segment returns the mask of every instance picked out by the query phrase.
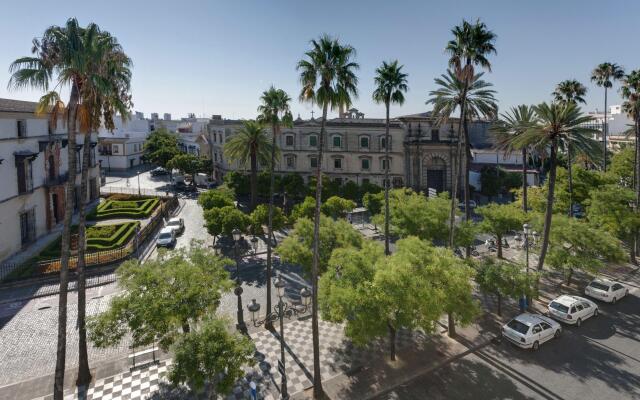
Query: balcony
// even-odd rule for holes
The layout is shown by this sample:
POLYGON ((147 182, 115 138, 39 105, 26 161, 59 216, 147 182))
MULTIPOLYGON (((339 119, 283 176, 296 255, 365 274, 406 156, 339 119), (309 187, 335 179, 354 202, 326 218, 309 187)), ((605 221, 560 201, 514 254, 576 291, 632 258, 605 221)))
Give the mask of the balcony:
POLYGON ((44 182, 44 186, 49 187, 62 185, 66 183, 68 179, 68 173, 63 173, 65 174, 60 174, 56 176, 46 176, 44 182))

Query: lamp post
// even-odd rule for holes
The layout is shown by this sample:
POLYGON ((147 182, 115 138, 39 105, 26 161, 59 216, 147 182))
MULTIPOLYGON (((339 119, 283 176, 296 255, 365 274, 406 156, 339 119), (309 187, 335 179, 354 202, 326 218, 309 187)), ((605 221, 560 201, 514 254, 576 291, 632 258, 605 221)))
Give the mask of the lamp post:
POLYGON ((258 320, 256 315, 260 309, 260 305, 254 298, 247 308, 251 312, 253 325, 257 327, 266 323, 272 323, 279 320, 280 324, 280 348, 281 352, 278 364, 278 370, 281 376, 281 399, 288 400, 289 398, 287 390, 287 380, 285 372, 284 330, 283 325, 284 318, 290 318, 295 315, 303 314, 308 310, 311 298, 311 293, 309 289, 305 288, 301 289, 300 294, 302 305, 298 306, 290 305, 283 301, 286 284, 279 275, 274 283, 279 300, 273 311, 269 311, 263 320, 258 320))
POLYGON ((251 240, 251 247, 252 245, 254 255, 258 254, 257 253, 257 250, 259 242, 258 238, 255 236, 253 236, 251 240))
POLYGON ((237 324, 236 326, 237 330, 243 333, 246 333, 246 325, 243 319, 242 299, 241 296, 243 292, 241 285, 239 263, 239 242, 241 238, 241 232, 237 228, 232 230, 232 234, 234 242, 234 253, 236 264, 236 288, 234 289, 234 293, 237 297, 237 324))
POLYGON ((529 241, 528 239, 531 232, 531 226, 527 223, 526 222, 523 226, 524 236, 524 243, 526 255, 526 272, 529 273, 529 241))

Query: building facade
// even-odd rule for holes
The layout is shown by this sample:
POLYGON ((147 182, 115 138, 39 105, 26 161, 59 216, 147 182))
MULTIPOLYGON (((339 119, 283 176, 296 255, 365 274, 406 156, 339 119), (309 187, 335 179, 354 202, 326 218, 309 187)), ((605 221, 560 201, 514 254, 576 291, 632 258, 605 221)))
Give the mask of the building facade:
POLYGON ((98 158, 101 168, 106 171, 123 171, 141 165, 143 162, 144 142, 149 134, 153 129, 153 125, 150 120, 144 118, 142 113, 136 112, 131 118, 125 121, 119 116, 114 117, 115 130, 109 131, 103 127, 99 131, 99 145, 98 158))
MULTIPOLYGON (((3 234, 0 243, 0 260, 4 260, 28 246, 41 236, 50 231, 62 222, 65 210, 65 186, 68 179, 68 145, 67 134, 61 121, 56 128, 50 126, 48 115, 35 115, 36 103, 6 99, 0 99, 0 179, 3 183, 0 187, 0 224, 3 234)), ((96 154, 97 135, 93 134, 88 144, 91 148, 91 154, 87 200, 97 199, 99 195, 99 171, 96 154)), ((80 180, 81 164, 78 162, 74 194, 74 207, 76 210, 80 199, 80 180)), ((85 135, 77 134, 76 157, 81 161, 85 135)))

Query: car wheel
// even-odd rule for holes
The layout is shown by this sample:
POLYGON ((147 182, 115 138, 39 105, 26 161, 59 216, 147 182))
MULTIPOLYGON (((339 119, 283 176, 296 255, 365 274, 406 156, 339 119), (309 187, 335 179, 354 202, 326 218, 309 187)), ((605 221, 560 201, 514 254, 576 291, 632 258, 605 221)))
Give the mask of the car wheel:
POLYGON ((617 300, 616 297, 613 297, 612 301, 611 302, 612 304, 616 304, 617 300))
POLYGON ((536 341, 533 343, 532 350, 537 351, 539 348, 539 343, 540 342, 536 341))
POLYGON ((557 329, 554 334, 554 338, 558 339, 561 335, 561 329, 557 329))
POLYGON ((594 311, 593 316, 596 317, 599 315, 599 310, 597 307, 594 311))
POLYGON ((626 288, 624 296, 627 296, 629 294, 629 290, 627 289, 626 288))
POLYGON ((581 318, 578 318, 576 322, 576 326, 579 327, 581 326, 582 320, 581 318))

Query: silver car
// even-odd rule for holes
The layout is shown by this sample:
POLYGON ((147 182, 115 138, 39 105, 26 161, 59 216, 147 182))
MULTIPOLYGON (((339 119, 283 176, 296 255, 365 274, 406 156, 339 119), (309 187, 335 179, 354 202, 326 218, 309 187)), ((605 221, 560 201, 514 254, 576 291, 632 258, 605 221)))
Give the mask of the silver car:
POLYGON ((174 230, 170 227, 165 227, 159 232, 156 244, 157 247, 174 247, 176 243, 176 235, 174 230))
POLYGON ((580 326, 583 321, 593 316, 597 316, 599 312, 598 306, 592 301, 582 297, 565 295, 562 295, 550 302, 548 306, 548 315, 553 318, 565 323, 580 326))
POLYGON ((543 343, 554 338, 558 338, 562 334, 562 329, 559 323, 550 318, 537 314, 523 313, 512 319, 502 327, 502 336, 517 346, 526 349, 530 348, 534 350, 538 350, 539 346, 543 343))
POLYGON ((620 283, 604 279, 594 279, 585 289, 584 294, 595 299, 614 304, 623 297, 629 294, 629 289, 620 283))

